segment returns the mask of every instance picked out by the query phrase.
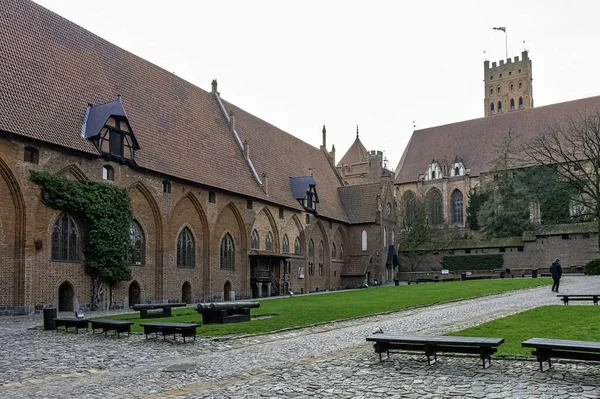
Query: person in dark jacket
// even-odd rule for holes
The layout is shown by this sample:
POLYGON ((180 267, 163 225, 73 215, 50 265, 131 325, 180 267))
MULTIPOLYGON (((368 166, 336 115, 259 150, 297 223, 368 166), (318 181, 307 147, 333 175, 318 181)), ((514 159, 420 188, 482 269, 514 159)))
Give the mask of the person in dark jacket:
POLYGON ((559 262, 559 261, 558 257, 552 264, 550 268, 550 272, 552 277, 554 281, 552 288, 552 291, 557 292, 558 292, 559 286, 559 282, 562 275, 562 268, 559 262))

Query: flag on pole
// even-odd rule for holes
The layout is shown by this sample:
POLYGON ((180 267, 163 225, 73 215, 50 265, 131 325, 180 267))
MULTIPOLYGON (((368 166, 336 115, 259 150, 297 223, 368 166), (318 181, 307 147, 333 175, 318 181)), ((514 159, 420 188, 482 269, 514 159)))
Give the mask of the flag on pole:
POLYGON ((506 27, 493 27, 493 30, 499 30, 505 32, 506 32, 506 27))

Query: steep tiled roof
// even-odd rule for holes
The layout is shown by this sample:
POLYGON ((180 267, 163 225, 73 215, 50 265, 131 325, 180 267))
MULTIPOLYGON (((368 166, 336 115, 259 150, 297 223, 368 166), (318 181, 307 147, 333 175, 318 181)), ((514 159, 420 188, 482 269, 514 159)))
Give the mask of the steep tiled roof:
POLYGON ((532 138, 543 132, 547 125, 553 123, 563 123, 566 115, 573 115, 600 110, 600 96, 587 98, 545 106, 521 111, 507 112, 501 115, 477 119, 419 130, 414 132, 396 169, 396 176, 395 183, 399 184, 417 181, 419 174, 425 173, 428 164, 433 160, 444 160, 450 162, 458 156, 462 158, 465 167, 470 169, 470 174, 476 176, 489 170, 489 164, 493 157, 495 144, 501 143, 509 131, 526 139, 532 138))
POLYGON ((302 208, 291 196, 289 177, 314 175, 320 202, 317 210, 322 216, 346 221, 337 193, 340 183, 323 152, 252 115, 226 102, 227 112, 234 110, 236 117, 236 128, 242 139, 250 142, 250 157, 259 175, 266 171, 269 181, 268 194, 264 193, 254 178, 213 94, 198 88, 173 74, 110 43, 29 0, 5 0, 0 9, 0 130, 93 154, 99 154, 91 142, 81 137, 82 123, 88 103, 97 104, 115 100, 118 94, 122 94, 122 103, 140 148, 136 153, 136 163, 140 167, 189 181, 272 202, 297 209, 302 208))
POLYGON ((371 256, 367 254, 363 255, 352 255, 347 257, 344 266, 342 267, 341 276, 358 276, 365 275, 370 264, 371 256))
POLYGON ((367 150, 361 142, 357 133, 357 136, 354 142, 338 163, 337 166, 348 165, 364 162, 367 160, 366 156, 367 150))
POLYGON ((338 190, 343 207, 350 223, 371 223, 375 221, 375 213, 377 210, 377 197, 381 192, 381 187, 380 183, 372 183, 361 185, 340 187, 338 190))

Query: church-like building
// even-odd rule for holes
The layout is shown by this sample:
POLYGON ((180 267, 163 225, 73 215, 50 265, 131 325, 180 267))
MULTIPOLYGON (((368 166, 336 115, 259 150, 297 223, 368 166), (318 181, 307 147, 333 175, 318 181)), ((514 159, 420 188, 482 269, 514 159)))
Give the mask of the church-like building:
POLYGON ((43 205, 39 186, 30 181, 30 171, 45 171, 75 181, 94 181, 127 189, 134 217, 130 230, 132 280, 116 284, 104 293, 103 306, 122 306, 155 301, 193 302, 249 298, 350 288, 388 281, 393 276, 396 215, 392 173, 384 167, 381 153, 362 149, 358 160, 349 155, 336 167, 334 150, 327 151, 325 127, 321 149, 314 147, 225 100, 219 92, 216 79, 208 92, 110 43, 29 0, 9 0, 2 3, 0 30, 0 223, 0 314, 30 313, 47 305, 57 305, 60 310, 86 309, 91 306, 92 282, 85 269, 84 249, 86 226, 72 214, 43 205), (362 180, 355 179, 350 170, 364 169, 362 180))
MULTIPOLYGON (((568 116, 598 112, 600 108, 600 97, 593 97, 534 108, 532 92, 532 62, 527 51, 523 51, 520 57, 491 63, 484 61, 484 117, 430 128, 415 130, 396 168, 395 187, 399 213, 403 209, 408 209, 413 200, 419 198, 426 204, 429 227, 450 228, 450 232, 469 233, 469 228, 466 216, 469 194, 477 190, 485 180, 491 178, 492 160, 498 155, 497 150, 510 133, 521 140, 533 139, 554 123, 563 124, 568 116)), ((526 232, 522 237, 500 240, 462 240, 449 244, 442 250, 423 251, 423 260, 417 271, 439 271, 442 267, 442 257, 456 255, 502 254, 506 268, 516 269, 547 268, 557 256, 563 261, 563 266, 574 266, 579 272, 582 265, 597 257, 597 228, 588 224, 570 224, 539 229, 535 232, 526 232)), ((408 267, 404 261, 403 271, 415 271, 408 267)), ((532 214, 532 220, 539 219, 539 204, 538 215, 532 214)))

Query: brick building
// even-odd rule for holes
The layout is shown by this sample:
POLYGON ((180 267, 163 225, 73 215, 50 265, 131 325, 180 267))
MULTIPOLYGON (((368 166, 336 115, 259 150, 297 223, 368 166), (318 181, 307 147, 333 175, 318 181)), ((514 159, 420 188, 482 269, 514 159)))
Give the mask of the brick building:
MULTIPOLYGON (((396 169, 395 187, 399 210, 409 208, 413 197, 425 200, 430 226, 449 229, 450 233, 468 233, 469 228, 466 218, 469 194, 475 190, 487 179, 493 178, 490 174, 492 160, 497 157, 496 148, 503 143, 509 133, 523 141, 534 138, 554 123, 564 124, 567 116, 598 112, 600 108, 600 96, 533 108, 531 61, 526 50, 520 59, 494 62, 484 61, 485 117, 414 131, 396 169)), ((546 268, 556 256, 563 260, 563 266, 580 266, 597 257, 597 227, 587 224, 558 225, 550 229, 528 232, 521 237, 513 237, 507 242, 470 240, 454 241, 442 251, 424 251, 419 271, 440 270, 442 255, 457 255, 491 253, 501 253, 507 268, 546 268)), ((539 203, 537 214, 531 217, 539 220, 539 203)), ((406 264, 407 259, 401 259, 401 264, 406 264)), ((411 271, 406 266, 403 271, 411 271)))
POLYGON ((76 181, 100 181, 127 189, 135 218, 131 227, 133 280, 112 286, 112 302, 116 307, 151 301, 186 301, 223 300, 347 288, 376 280, 385 282, 391 275, 387 254, 394 241, 395 208, 390 172, 385 172, 378 152, 371 153, 375 179, 351 187, 368 195, 363 198, 347 191, 343 176, 334 166, 335 150, 327 151, 325 129, 320 150, 222 99, 215 80, 208 92, 106 41, 29 0, 9 0, 1 5, 0 41, 2 50, 0 57, 0 293, 0 310, 4 313, 27 313, 49 304, 58 304, 60 311, 91 306, 91 280, 85 272, 82 246, 85 227, 73 215, 49 208, 40 201, 40 188, 29 180, 30 171, 46 171, 76 181), (357 255, 369 260, 362 267, 346 266, 357 255), (366 201, 370 208, 352 213, 366 201))

